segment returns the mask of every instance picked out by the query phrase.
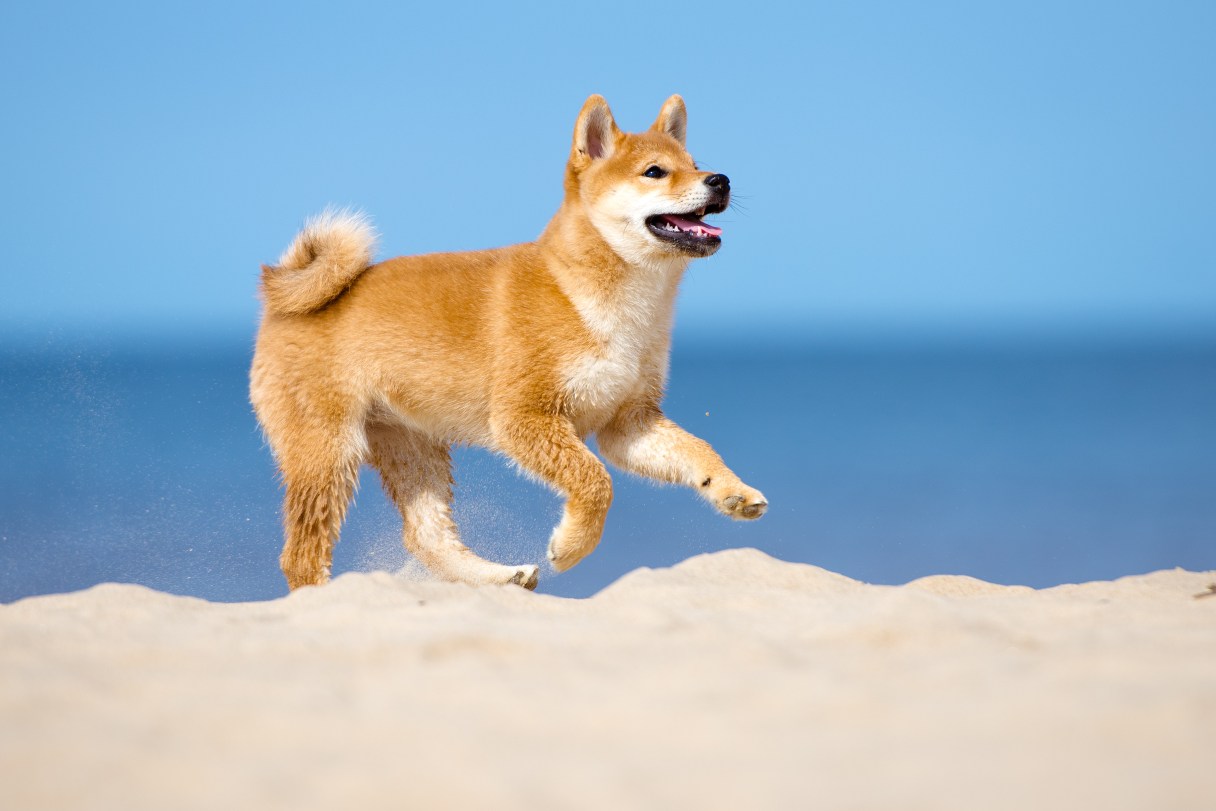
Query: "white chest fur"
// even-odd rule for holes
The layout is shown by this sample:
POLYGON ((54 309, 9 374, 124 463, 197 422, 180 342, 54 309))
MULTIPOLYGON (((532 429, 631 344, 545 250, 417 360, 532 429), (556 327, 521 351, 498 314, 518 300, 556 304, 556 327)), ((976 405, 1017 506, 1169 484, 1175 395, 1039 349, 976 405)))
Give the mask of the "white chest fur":
POLYGON ((636 391, 646 375, 653 371, 655 348, 665 341, 671 328, 674 296, 683 265, 641 269, 614 290, 610 297, 574 294, 571 298, 595 344, 593 349, 575 358, 566 366, 565 377, 567 398, 577 421, 594 431, 594 424, 609 418, 628 397, 636 391))

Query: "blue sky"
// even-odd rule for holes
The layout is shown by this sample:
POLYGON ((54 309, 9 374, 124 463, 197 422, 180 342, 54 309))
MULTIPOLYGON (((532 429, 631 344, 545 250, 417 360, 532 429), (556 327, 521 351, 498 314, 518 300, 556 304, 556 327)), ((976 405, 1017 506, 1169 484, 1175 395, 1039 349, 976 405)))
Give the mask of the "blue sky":
POLYGON ((331 203, 363 207, 383 231, 382 255, 486 247, 532 239, 556 209, 573 119, 588 93, 604 93, 624 129, 645 128, 670 92, 684 95, 690 111, 690 148, 702 165, 729 174, 744 209, 718 218, 727 231, 721 253, 694 265, 683 290, 678 320, 685 333, 726 328, 743 332, 901 332, 1216 331, 1216 3, 1149 2, 699 3, 691 7, 609 4, 206 3, 6 4, 0 15, 0 84, 4 289, 0 333, 244 335, 255 327, 257 264, 275 259, 306 216, 331 203))

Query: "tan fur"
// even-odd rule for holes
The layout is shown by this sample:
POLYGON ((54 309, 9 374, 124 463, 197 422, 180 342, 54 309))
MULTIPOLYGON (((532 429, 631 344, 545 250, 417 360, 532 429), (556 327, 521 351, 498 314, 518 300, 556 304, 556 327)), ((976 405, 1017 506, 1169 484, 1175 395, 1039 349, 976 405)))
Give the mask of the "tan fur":
POLYGON ((550 540, 549 560, 561 572, 595 549, 612 499, 611 477, 583 440, 596 433, 605 459, 631 472, 695 488, 720 511, 734 518, 758 518, 768 505, 761 493, 743 484, 708 445, 663 417, 660 408, 666 377, 676 287, 691 258, 717 249, 676 247, 646 229, 647 215, 684 212, 727 201, 683 149, 687 118, 681 98, 671 97, 648 132, 623 134, 601 96, 590 97, 579 114, 565 177, 565 199, 537 241, 486 251, 401 257, 371 265, 374 236, 368 223, 356 215, 328 213, 309 223, 276 266, 263 271, 265 310, 251 372, 251 400, 281 469, 285 489, 283 570, 291 588, 324 582, 360 463, 373 464, 404 519, 404 545, 439 577, 465 582, 537 585, 536 565, 500 565, 479 558, 461 543, 450 514, 451 482, 449 447, 453 442, 476 444, 504 454, 566 497, 563 515, 550 540), (651 164, 668 170, 661 180, 642 176, 651 164))
POLYGON ((365 216, 360 213, 330 209, 310 220, 279 260, 277 266, 263 266, 263 292, 268 309, 280 315, 297 315, 316 311, 342 293, 371 262, 374 251, 375 233, 365 216))

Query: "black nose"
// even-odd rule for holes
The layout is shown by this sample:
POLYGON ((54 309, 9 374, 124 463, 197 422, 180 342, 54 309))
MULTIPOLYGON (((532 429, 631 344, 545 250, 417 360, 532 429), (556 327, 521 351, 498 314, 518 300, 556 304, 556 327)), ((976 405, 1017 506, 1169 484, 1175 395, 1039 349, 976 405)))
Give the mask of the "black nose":
POLYGON ((728 176, 721 174, 713 174, 704 179, 705 184, 716 189, 723 191, 728 191, 730 184, 728 176))

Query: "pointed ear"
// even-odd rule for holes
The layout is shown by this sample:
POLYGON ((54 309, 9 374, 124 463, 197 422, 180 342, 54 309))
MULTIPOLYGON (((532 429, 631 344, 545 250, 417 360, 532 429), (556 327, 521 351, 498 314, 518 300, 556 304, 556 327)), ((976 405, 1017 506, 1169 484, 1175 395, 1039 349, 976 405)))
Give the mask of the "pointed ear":
POLYGON ((583 106, 575 125, 572 147, 571 160, 581 159, 596 160, 610 156, 614 150, 621 133, 604 98, 597 94, 589 97, 583 106))
POLYGON ((682 97, 678 95, 673 95, 667 99, 651 129, 671 136, 683 146, 686 142, 687 118, 686 108, 682 97))

